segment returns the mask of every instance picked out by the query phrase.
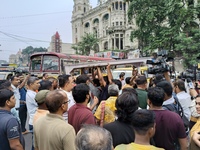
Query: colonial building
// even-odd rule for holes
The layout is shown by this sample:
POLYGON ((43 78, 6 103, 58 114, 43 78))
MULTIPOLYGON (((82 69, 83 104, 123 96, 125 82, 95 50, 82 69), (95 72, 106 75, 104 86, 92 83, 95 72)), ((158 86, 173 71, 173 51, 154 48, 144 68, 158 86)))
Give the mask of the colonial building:
POLYGON ((132 30, 136 27, 135 22, 128 22, 127 12, 129 3, 124 1, 125 0, 98 0, 98 6, 94 8, 93 9, 90 5, 89 0, 74 0, 74 4, 71 24, 72 22, 72 28, 73 44, 75 44, 81 41, 81 37, 86 33, 92 33, 96 34, 97 38, 99 38, 99 43, 95 47, 96 52, 100 51, 119 50, 119 51, 124 50, 134 50, 138 49, 138 43, 137 41, 131 42, 130 39, 130 35, 132 30))

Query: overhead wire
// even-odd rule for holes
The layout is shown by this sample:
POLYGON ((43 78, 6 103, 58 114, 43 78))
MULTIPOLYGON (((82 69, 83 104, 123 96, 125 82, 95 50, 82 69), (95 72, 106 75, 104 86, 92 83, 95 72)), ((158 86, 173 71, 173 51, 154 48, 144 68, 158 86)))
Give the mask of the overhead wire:
POLYGON ((35 14, 26 15, 16 16, 4 17, 0 17, 0 19, 13 19, 18 18, 31 17, 39 16, 48 15, 57 14, 69 12, 72 12, 72 10, 68 11, 66 11, 56 12, 47 13, 35 14))
MULTIPOLYGON (((29 42, 37 42, 50 43, 50 42, 50 41, 41 40, 30 38, 17 35, 8 33, 1 31, 0 32, 1 33, 7 36, 16 40, 27 44, 30 45, 29 42), (28 40, 30 41, 27 41, 28 40)), ((69 12, 72 12, 72 10, 68 11, 66 11, 54 12, 47 13, 35 14, 26 15, 16 16, 4 17, 0 17, 0 19, 13 19, 17 18, 30 17, 40 16, 47 15, 57 14, 69 12)), ((52 43, 53 43, 55 42, 51 42, 52 43)))
MULTIPOLYGON (((32 40, 27 42, 37 42, 51 43, 49 42, 54 43, 56 42, 54 42, 48 41, 35 39, 21 36, 13 34, 2 32, 4 31, 0 31, 0 33, 1 33, 9 37, 13 38, 22 42, 26 42, 25 41, 20 39, 21 38, 27 40, 32 40)), ((62 42, 64 44, 68 44, 63 42, 62 42)), ((29 43, 25 43, 27 44, 29 43)))

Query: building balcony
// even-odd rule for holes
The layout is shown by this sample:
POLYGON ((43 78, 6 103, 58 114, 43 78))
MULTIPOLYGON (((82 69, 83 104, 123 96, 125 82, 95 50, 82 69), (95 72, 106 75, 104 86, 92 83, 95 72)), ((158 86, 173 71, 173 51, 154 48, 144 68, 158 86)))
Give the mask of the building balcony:
POLYGON ((117 31, 125 31, 126 29, 127 28, 123 25, 119 26, 115 26, 109 27, 108 28, 107 30, 109 34, 111 34, 117 31))

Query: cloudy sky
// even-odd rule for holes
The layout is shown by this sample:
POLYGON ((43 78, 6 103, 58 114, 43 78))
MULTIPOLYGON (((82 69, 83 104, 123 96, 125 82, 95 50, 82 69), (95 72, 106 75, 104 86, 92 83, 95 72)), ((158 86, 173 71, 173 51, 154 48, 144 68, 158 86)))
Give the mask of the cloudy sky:
MULTIPOLYGON (((16 54, 19 49, 23 49, 30 45, 34 47, 43 47, 47 48, 51 39, 51 36, 58 31, 60 35, 63 42, 66 43, 72 43, 71 22, 70 24, 73 7, 73 0, 4 0, 0 6, 0 60, 8 60, 10 54, 16 54)), ((97 0, 90 0, 90 2, 93 7, 97 5, 97 0)))

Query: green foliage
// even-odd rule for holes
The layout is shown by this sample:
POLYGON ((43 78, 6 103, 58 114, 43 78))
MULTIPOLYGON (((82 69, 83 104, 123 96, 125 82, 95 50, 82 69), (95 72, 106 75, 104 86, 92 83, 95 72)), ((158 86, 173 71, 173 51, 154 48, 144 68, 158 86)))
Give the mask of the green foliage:
POLYGON ((47 52, 47 49, 45 48, 40 47, 38 48, 34 48, 31 46, 30 46, 26 47, 26 48, 22 50, 22 54, 25 55, 29 55, 29 56, 34 53, 37 52, 47 52))
MULTIPOLYGON (((193 0, 187 0, 185 1, 179 0, 129 0, 130 3, 128 11, 128 18, 130 23, 135 20, 138 29, 133 30, 130 37, 130 40, 138 39, 139 43, 139 47, 142 51, 146 51, 150 52, 156 49, 161 50, 159 49, 173 50, 177 54, 182 54, 185 56, 186 53, 184 48, 180 49, 185 43, 181 42, 180 38, 183 37, 184 34, 188 36, 195 35, 192 30, 197 27, 196 23, 193 21, 197 18, 200 18, 200 4, 194 5, 193 0)), ((193 45, 190 43, 192 50, 193 51, 198 44, 197 41, 192 38, 193 45)), ((194 59, 190 61, 190 63, 194 62, 194 59)), ((195 58, 191 57, 189 58, 195 58)))
POLYGON ((95 52, 95 47, 98 43, 99 40, 97 38, 95 34, 87 33, 85 33, 85 34, 82 38, 80 42, 79 42, 75 45, 72 46, 73 49, 76 50, 76 54, 85 55, 89 55, 91 50, 94 50, 95 52))
POLYGON ((26 48, 22 50, 22 54, 27 58, 28 61, 30 57, 33 53, 40 52, 47 52, 47 49, 45 48, 40 47, 38 48, 34 48, 31 46, 30 46, 26 47, 26 48))
POLYGON ((188 37, 187 35, 183 33, 182 35, 181 33, 179 37, 177 37, 178 43, 177 45, 176 43, 176 49, 180 50, 182 52, 183 56, 185 59, 184 63, 185 63, 186 67, 187 66, 193 65, 198 63, 197 56, 200 56, 200 30, 198 29, 193 29, 190 31, 193 36, 192 37, 188 37))

